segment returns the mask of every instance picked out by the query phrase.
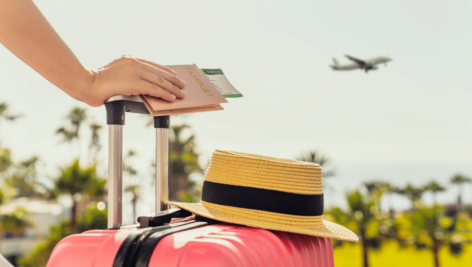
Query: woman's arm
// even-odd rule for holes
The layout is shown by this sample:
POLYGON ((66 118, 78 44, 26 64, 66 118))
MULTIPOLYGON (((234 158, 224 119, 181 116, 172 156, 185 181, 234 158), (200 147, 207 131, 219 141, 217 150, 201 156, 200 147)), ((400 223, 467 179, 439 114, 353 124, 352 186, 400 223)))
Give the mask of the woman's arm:
POLYGON ((186 95, 182 89, 185 85, 184 81, 179 79, 173 71, 158 64, 129 56, 124 56, 97 70, 89 70, 84 67, 31 0, 0 0, 0 42, 15 55, 52 83, 75 99, 86 103, 92 106, 101 106, 105 100, 114 95, 128 95, 147 94, 165 99, 173 102, 177 97, 182 98, 186 95))

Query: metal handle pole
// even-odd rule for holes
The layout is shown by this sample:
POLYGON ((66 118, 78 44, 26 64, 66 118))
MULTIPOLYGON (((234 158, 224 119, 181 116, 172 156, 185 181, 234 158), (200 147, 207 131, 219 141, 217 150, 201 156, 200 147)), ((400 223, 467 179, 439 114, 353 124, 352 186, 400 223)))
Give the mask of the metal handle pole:
POLYGON ((109 144, 108 167, 108 228, 116 228, 122 226, 122 162, 123 140, 123 125, 109 125, 109 144))
POLYGON ((168 209, 168 205, 164 202, 168 201, 168 153, 169 140, 168 136, 170 123, 170 116, 165 116, 154 117, 154 127, 156 130, 156 159, 155 176, 155 213, 168 209))
POLYGON ((168 209, 168 205, 164 202, 168 201, 168 142, 168 134, 169 128, 156 128, 156 165, 155 172, 156 170, 155 185, 155 213, 168 209))

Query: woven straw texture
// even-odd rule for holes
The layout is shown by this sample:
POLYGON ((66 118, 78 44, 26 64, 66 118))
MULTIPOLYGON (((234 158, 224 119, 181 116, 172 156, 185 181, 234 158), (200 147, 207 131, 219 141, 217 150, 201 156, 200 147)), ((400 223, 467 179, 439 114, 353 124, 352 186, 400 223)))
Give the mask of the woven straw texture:
MULTIPOLYGON (((300 194, 323 194, 322 185, 321 168, 316 164, 285 159, 280 159, 244 153, 216 150, 213 155, 204 180, 218 183, 241 186, 267 189, 300 194)), ((190 203, 168 202, 168 203, 202 216, 220 221, 274 230, 318 236, 349 241, 358 241, 358 237, 351 231, 337 224, 323 220, 323 216, 299 216, 227 206, 202 201, 198 203, 190 203)))
POLYGON ((293 160, 273 158, 245 153, 216 150, 213 154, 208 170, 205 177, 205 180, 218 183, 233 185, 267 189, 300 194, 323 194, 321 167, 317 164, 293 160))

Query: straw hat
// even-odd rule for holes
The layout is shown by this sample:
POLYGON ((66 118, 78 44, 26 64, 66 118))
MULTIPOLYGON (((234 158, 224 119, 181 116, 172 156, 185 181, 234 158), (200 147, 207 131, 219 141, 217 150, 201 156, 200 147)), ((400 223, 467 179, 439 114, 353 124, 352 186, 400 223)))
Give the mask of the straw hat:
POLYGON ((213 154, 203 185, 201 203, 191 203, 169 202, 168 203, 202 216, 220 221, 268 229, 330 238, 349 241, 358 241, 356 234, 346 228, 323 219, 323 194, 321 169, 319 165, 301 161, 274 158, 238 152, 216 150, 213 154))

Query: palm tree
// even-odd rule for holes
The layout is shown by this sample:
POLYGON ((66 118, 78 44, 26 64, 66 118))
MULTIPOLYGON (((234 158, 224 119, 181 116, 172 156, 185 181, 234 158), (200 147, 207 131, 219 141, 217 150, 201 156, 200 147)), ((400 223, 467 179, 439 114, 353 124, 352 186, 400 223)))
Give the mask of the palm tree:
POLYGON ((196 151, 195 139, 195 135, 191 134, 186 138, 182 138, 186 130, 191 130, 191 126, 184 124, 180 125, 171 126, 171 133, 169 143, 169 200, 192 200, 197 201, 198 193, 194 191, 195 184, 188 179, 188 177, 191 173, 198 172, 202 173, 203 171, 199 163, 199 158, 200 154, 196 151))
POLYGON ((66 117, 66 119, 69 124, 60 128, 56 130, 56 134, 61 135, 63 139, 62 138, 62 142, 70 143, 75 140, 77 141, 78 153, 80 157, 80 135, 79 137, 80 128, 83 123, 87 118, 86 110, 78 107, 74 107, 69 113, 66 117))
POLYGON ((445 188, 439 184, 434 181, 432 181, 425 186, 426 191, 431 191, 433 193, 434 205, 436 205, 437 201, 436 196, 438 191, 439 192, 445 191, 445 188))
MULTIPOLYGON (((363 267, 369 267, 369 259, 368 255, 369 249, 373 240, 370 240, 367 236, 368 225, 375 221, 376 211, 375 205, 376 199, 370 195, 362 195, 359 190, 346 194, 348 203, 349 210, 345 212, 338 208, 332 210, 329 215, 332 216, 335 221, 349 228, 358 234, 362 247, 363 267)), ((381 243, 376 242, 378 246, 381 243)))
POLYGON ((451 220, 447 220, 449 224, 444 224, 443 216, 444 212, 441 206, 437 205, 431 207, 427 207, 419 206, 416 212, 410 215, 408 218, 410 222, 409 227, 417 245, 425 246, 430 248, 433 255, 435 267, 440 267, 439 252, 443 245, 448 244, 451 248, 451 253, 456 255, 456 256, 462 252, 462 246, 464 242, 458 242, 454 240, 454 237, 458 235, 458 229, 459 216, 455 215, 451 220), (423 244, 424 234, 430 239, 430 245, 423 244))
POLYGON ((38 156, 32 156, 32 157, 19 163, 13 169, 15 170, 10 175, 5 178, 5 183, 16 190, 16 197, 40 197, 44 196, 45 191, 45 187, 38 181, 37 176, 37 165, 40 160, 38 156))
POLYGON ((17 207, 13 212, 5 214, 0 215, 0 233, 4 233, 7 231, 13 232, 15 234, 19 234, 23 232, 28 227, 32 226, 33 224, 30 218, 30 214, 22 207, 17 207))
POLYGON ((137 217, 137 202, 140 198, 140 186, 136 184, 131 184, 126 186, 124 191, 131 194, 132 197, 131 200, 133 211, 133 219, 134 221, 137 217))
POLYGON ((415 187, 410 184, 408 184, 405 188, 397 190, 396 192, 399 194, 406 196, 411 202, 412 204, 412 211, 416 211, 416 203, 420 200, 422 196, 425 191, 425 188, 419 187, 415 187))
MULTIPOLYGON (((125 188, 124 191, 131 194, 131 200, 133 212, 133 219, 134 221, 137 217, 137 202, 140 198, 140 193, 141 193, 139 184, 134 183, 130 183, 132 184, 128 184, 125 188)), ((135 156, 136 156, 136 152, 133 150, 129 150, 126 154, 123 159, 123 171, 126 173, 131 177, 136 177, 138 174, 137 170, 130 164, 130 160, 135 156)))
POLYGON ((364 186, 365 186, 368 192, 368 193, 371 197, 371 198, 376 200, 376 207, 380 213, 380 201, 382 196, 387 190, 386 185, 385 187, 385 182, 381 181, 373 181, 371 182, 364 182, 364 186))
POLYGON ((10 121, 14 121, 18 118, 22 116, 20 115, 13 115, 9 113, 9 107, 7 103, 3 102, 1 103, 0 104, 0 122, 1 120, 10 121))
POLYGON ((20 117, 22 116, 20 115, 13 115, 9 113, 8 107, 9 107, 7 103, 3 102, 1 103, 0 104, 0 119, 3 119, 9 121, 13 121, 20 117))
POLYGON ((18 207, 10 213, 0 214, 0 240, 4 239, 4 234, 9 232, 15 235, 19 235, 23 233, 27 228, 33 225, 30 215, 23 207, 18 207))
POLYGON ((383 182, 383 186, 386 191, 387 196, 388 194, 389 212, 389 217, 394 219, 395 213, 393 206, 393 194, 398 192, 398 188, 395 186, 387 182, 383 182))
POLYGON ((60 168, 60 176, 55 180, 54 191, 57 195, 64 194, 69 194, 72 198, 73 204, 71 208, 71 214, 70 221, 72 234, 76 232, 76 221, 78 202, 78 196, 85 194, 94 197, 101 197, 106 193, 104 187, 107 180, 99 178, 96 172, 96 165, 90 165, 84 168, 81 167, 77 158, 71 165, 60 168))
MULTIPOLYGON (((199 163, 200 154, 196 149, 195 136, 191 131, 191 126, 184 123, 170 127, 169 146, 169 170, 168 174, 169 196, 169 200, 173 200, 187 202, 199 202, 201 188, 195 183, 189 180, 189 175, 193 173, 203 173, 203 170, 199 163), (190 136, 185 139, 184 136, 190 136)), ((148 127, 153 125, 154 120, 147 115, 148 120, 146 126, 148 127)), ((175 115, 182 118, 188 115, 175 115)), ((150 165, 155 168, 155 162, 150 165)))
MULTIPOLYGON (((28 267, 46 266, 49 258, 52 252, 56 246, 62 239, 71 234, 69 223, 67 220, 62 220, 54 224, 49 227, 49 231, 45 238, 37 243, 32 249, 21 258, 17 262, 19 266, 28 267)), ((77 228, 79 232, 96 229, 102 229, 107 227, 107 210, 98 210, 94 201, 93 203, 88 204, 80 214, 77 219, 77 228)))
MULTIPOLYGON (((331 164, 332 160, 333 159, 329 158, 326 154, 323 154, 318 151, 314 150, 311 150, 306 153, 298 157, 297 160, 302 161, 314 163, 320 165, 321 167, 325 167, 331 164)), ((327 178, 335 176, 336 174, 334 169, 329 169, 331 170, 323 170, 322 174, 323 178, 327 178)))
POLYGON ((136 169, 130 164, 129 165, 130 160, 136 156, 136 152, 133 150, 128 150, 128 151, 124 157, 123 160, 123 171, 133 177, 134 175, 135 177, 138 173, 136 169))
POLYGON ((89 160, 91 163, 95 163, 97 161, 97 157, 98 153, 101 149, 102 146, 99 139, 99 132, 102 128, 102 126, 98 124, 94 123, 93 123, 89 125, 92 133, 90 145, 89 143, 89 160))
POLYGON ((2 173, 4 172, 12 166, 13 164, 11 157, 11 151, 8 149, 6 148, 2 148, 0 145, 0 173, 2 173))
POLYGON ((78 139, 79 136, 79 130, 81 125, 87 118, 86 110, 78 107, 76 107, 71 110, 71 111, 66 117, 75 128, 76 130, 75 134, 78 139))
POLYGON ((466 177, 460 174, 455 174, 450 180, 452 184, 457 184, 458 186, 458 195, 457 202, 459 210, 462 210, 462 198, 463 188, 463 184, 467 183, 471 183, 471 178, 466 177))

